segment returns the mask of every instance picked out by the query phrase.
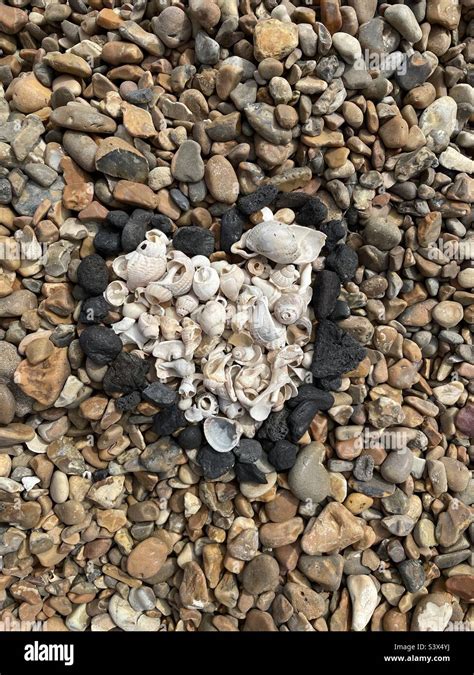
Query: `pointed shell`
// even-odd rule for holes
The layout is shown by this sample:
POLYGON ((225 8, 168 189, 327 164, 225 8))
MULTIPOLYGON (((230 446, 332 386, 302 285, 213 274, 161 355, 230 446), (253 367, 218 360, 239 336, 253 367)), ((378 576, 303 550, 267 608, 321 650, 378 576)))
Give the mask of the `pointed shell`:
POLYGON ((238 445, 242 431, 239 423, 234 420, 230 420, 223 417, 212 416, 207 418, 203 425, 204 434, 207 441, 212 448, 218 452, 229 452, 238 445))
POLYGON ((213 267, 208 266, 206 267, 201 267, 194 272, 192 287, 194 294, 202 301, 206 301, 212 298, 217 292, 219 288, 220 281, 218 272, 213 267))
POLYGON ((284 325, 290 325, 296 323, 302 315, 305 308, 304 298, 300 295, 296 293, 285 293, 276 302, 273 308, 273 313, 278 322, 284 325))
POLYGON ((291 287, 299 278, 300 274, 294 265, 286 265, 284 266, 279 266, 275 269, 274 269, 270 275, 270 279, 274 285, 281 289, 285 289, 291 287))
POLYGON ((233 302, 236 302, 245 279, 245 273, 241 268, 234 264, 232 265, 228 265, 220 272, 220 290, 227 298, 233 302))
POLYGON ((190 317, 185 317, 182 322, 181 339, 185 347, 185 356, 187 357, 192 356, 202 340, 202 330, 198 323, 194 322, 190 317))

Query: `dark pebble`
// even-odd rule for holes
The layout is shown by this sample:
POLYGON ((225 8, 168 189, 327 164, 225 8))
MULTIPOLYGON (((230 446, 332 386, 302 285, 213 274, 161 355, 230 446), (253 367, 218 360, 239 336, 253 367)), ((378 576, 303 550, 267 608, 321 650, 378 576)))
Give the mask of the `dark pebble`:
POLYGON ((289 411, 284 408, 280 411, 271 413, 267 419, 263 423, 257 433, 258 438, 265 438, 274 442, 282 439, 286 437, 289 431, 289 428, 287 423, 287 419, 289 411))
POLYGON ((294 408, 303 402, 309 400, 317 402, 318 406, 318 410, 325 411, 332 407, 334 403, 334 398, 332 394, 328 392, 317 388, 310 384, 302 384, 299 388, 296 396, 290 399, 287 402, 288 407, 294 408))
POLYGON ((349 305, 345 302, 341 300, 337 300, 334 308, 328 318, 332 321, 339 321, 349 317, 351 313, 349 305))
POLYGON ((203 434, 201 426, 197 425, 190 425, 181 431, 180 431, 177 437, 178 444, 185 450, 190 450, 200 448, 202 444, 203 440, 203 434))
POLYGON ((141 225, 150 225, 153 217, 153 212, 145 209, 136 209, 131 213, 130 219, 134 222, 141 225))
POLYGON ((92 254, 84 258, 80 263, 77 269, 77 282, 88 296, 97 296, 104 292, 107 287, 109 278, 108 271, 104 260, 99 254, 92 254))
POLYGON ((353 471, 353 474, 356 479, 362 481, 370 481, 373 477, 374 468, 375 464, 373 457, 370 455, 361 455, 356 459, 353 471))
POLYGON ((408 592, 413 593, 417 592, 424 586, 426 578, 423 564, 417 560, 405 560, 398 565, 398 569, 404 585, 408 592))
POLYGON ((138 391, 134 391, 121 397, 115 401, 115 405, 116 409, 125 412, 131 411, 135 409, 137 405, 141 402, 141 396, 138 391))
POLYGON ((69 346, 76 336, 76 331, 75 326, 71 325, 60 325, 55 328, 52 334, 49 339, 51 340, 56 347, 65 347, 69 346))
POLYGON ((197 462, 202 468, 205 479, 211 480, 216 479, 222 476, 234 466, 235 458, 233 452, 219 453, 206 444, 197 454, 197 462))
POLYGON ((182 410, 181 410, 175 405, 173 405, 156 414, 153 419, 153 431, 160 436, 167 436, 178 430, 178 429, 187 425, 187 421, 182 410))
POLYGON ((311 198, 311 196, 303 192, 280 192, 277 197, 275 201, 275 209, 287 208, 294 209, 299 209, 305 205, 311 198))
POLYGON ((54 91, 51 97, 50 105, 53 110, 59 107, 67 105, 67 103, 71 102, 75 100, 74 94, 64 87, 60 87, 54 91))
POLYGON ((126 101, 134 105, 144 107, 153 101, 154 94, 151 88, 142 88, 126 93, 124 97, 126 101))
POLYGON ((288 418, 288 424, 289 426, 291 439, 296 442, 306 433, 314 417, 319 410, 319 405, 317 400, 306 400, 299 404, 291 413, 288 418))
POLYGON ((122 351, 122 343, 120 339, 111 328, 96 325, 86 327, 81 334, 79 339, 80 345, 84 353, 95 363, 99 365, 106 365, 111 363, 122 351))
POLYGON ((89 325, 101 323, 106 317, 110 310, 110 306, 102 295, 96 296, 87 298, 82 302, 80 311, 79 322, 89 325))
POLYGON ((145 236, 148 229, 148 225, 143 223, 138 223, 130 219, 123 229, 121 236, 121 245, 123 250, 127 253, 133 251, 145 240, 145 236))
POLYGON ((9 204, 13 196, 12 189, 11 185, 8 179, 4 178, 0 178, 0 204, 9 204))
POLYGON ((325 204, 318 198, 314 197, 307 201, 302 208, 298 211, 296 219, 297 224, 309 227, 316 227, 327 218, 328 210, 325 204))
POLYGON ((315 275, 312 298, 311 302, 316 318, 320 320, 328 317, 334 309, 341 289, 341 280, 336 272, 329 270, 322 270, 315 275))
POLYGON ((179 190, 173 187, 170 191, 170 195, 173 200, 180 210, 184 211, 188 211, 190 208, 190 203, 186 196, 179 190))
POLYGON ((408 91, 424 83, 430 75, 432 68, 431 62, 423 55, 418 52, 414 52, 411 56, 405 58, 406 60, 403 69, 400 69, 400 72, 395 71, 395 80, 402 89, 408 91))
POLYGON ((366 355, 366 350, 350 335, 331 321, 325 319, 320 322, 317 327, 314 345, 314 351, 311 369, 314 376, 319 379, 329 377, 340 376, 354 369, 366 355))
POLYGON ((330 392, 339 390, 342 384, 342 379, 339 377, 329 377, 325 378, 315 378, 313 381, 315 386, 326 391, 330 392))
POLYGON ((121 352, 108 369, 104 377, 103 384, 104 391, 108 394, 120 392, 128 394, 136 390, 142 389, 146 382, 146 377, 149 367, 148 362, 136 355, 125 352, 121 352))
POLYGON ((234 468, 237 480, 240 482, 262 484, 267 484, 267 479, 265 475, 255 464, 249 463, 243 463, 237 462, 234 468))
POLYGON ((281 440, 276 442, 272 448, 268 453, 268 460, 274 467, 276 471, 286 471, 293 467, 297 458, 298 446, 286 440, 281 440))
POLYGON ((116 211, 110 211, 107 215, 107 221, 111 226, 121 230, 125 227, 130 218, 130 217, 127 213, 123 211, 118 210, 116 211))
POLYGON ((256 462, 263 457, 263 450, 262 445, 257 439, 247 439, 243 438, 240 441, 238 446, 233 450, 239 462, 244 463, 252 463, 256 462))
POLYGON ((170 218, 162 214, 154 214, 152 218, 150 225, 151 229, 158 229, 166 235, 171 235, 173 230, 173 224, 170 218))
POLYGON ((278 190, 274 185, 266 185, 261 187, 260 187, 254 192, 248 195, 243 196, 238 199, 237 204, 240 211, 247 215, 254 213, 271 204, 277 196, 278 190))
POLYGON ((104 227, 99 230, 94 239, 94 246, 97 252, 105 257, 116 255, 120 253, 122 249, 121 244, 121 234, 119 231, 110 229, 104 227))
POLYGON ((99 469, 93 472, 92 475, 92 479, 93 483, 95 483, 101 481, 105 479, 109 476, 109 472, 108 468, 104 468, 106 469, 99 469))
POLYGON ((358 256, 356 252, 345 244, 338 244, 330 253, 327 257, 325 262, 326 268, 335 271, 343 282, 345 282, 353 278, 358 265, 358 256))
POLYGON ((150 384, 141 392, 144 399, 151 403, 161 407, 167 407, 173 405, 177 399, 177 392, 165 384, 157 381, 150 384))
POLYGON ((327 250, 331 251, 336 245, 346 234, 346 227, 343 220, 331 220, 327 222, 319 224, 317 228, 318 230, 326 235, 326 239, 325 246, 327 250))
POLYGON ((214 252, 215 242, 213 233, 209 230, 203 229, 196 226, 185 226, 178 229, 173 238, 173 244, 174 248, 181 251, 186 255, 190 257, 197 255, 202 255, 208 257, 214 252))
POLYGON ((231 246, 239 240, 243 233, 243 227, 246 221, 237 208, 233 207, 224 213, 221 218, 220 239, 220 246, 221 250, 227 253, 231 253, 231 246))
POLYGON ((354 231, 358 231, 359 227, 359 215, 357 210, 354 206, 350 206, 344 214, 346 223, 349 230, 354 231))

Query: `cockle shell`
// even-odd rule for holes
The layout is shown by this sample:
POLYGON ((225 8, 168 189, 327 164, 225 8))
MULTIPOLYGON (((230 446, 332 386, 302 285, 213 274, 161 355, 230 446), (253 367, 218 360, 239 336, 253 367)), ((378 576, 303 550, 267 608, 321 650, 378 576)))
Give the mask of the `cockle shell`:
POLYGON ((225 319, 226 313, 225 306, 220 302, 216 300, 209 301, 193 313, 192 318, 199 323, 204 333, 211 337, 216 337, 223 334, 225 327, 225 319))
POLYGON ((110 283, 104 292, 104 296, 108 303, 114 307, 121 307, 124 303, 130 292, 127 285, 124 281, 116 280, 110 283))
POLYGON ((159 279, 164 273, 166 269, 166 248, 161 242, 145 241, 138 246, 136 250, 126 255, 127 263, 127 283, 130 290, 134 290, 139 287, 145 287, 150 283, 159 279))
POLYGON ((212 416, 207 418, 203 425, 203 429, 206 440, 212 448, 218 452, 228 452, 238 445, 242 432, 240 425, 237 421, 228 419, 223 417, 212 416))
POLYGON ((278 288, 282 289, 286 289, 290 287, 298 280, 300 276, 299 272, 294 265, 285 265, 283 266, 278 266, 270 275, 270 279, 273 284, 278 288))
POLYGON ((290 325, 296 323, 297 321, 302 315, 306 305, 302 296, 296 293, 285 293, 275 303, 273 309, 273 313, 278 322, 285 325, 290 325))
POLYGON ((179 296, 176 300, 175 306, 177 315, 181 317, 186 316, 195 310, 199 305, 199 301, 195 295, 191 294, 184 294, 186 295, 179 296))
POLYGON ((195 271, 192 283, 192 288, 194 293, 198 299, 204 302, 212 298, 217 292, 219 288, 220 281, 218 272, 213 268, 209 266, 205 267, 201 267, 195 271))
POLYGON ((282 348, 285 344, 285 329, 282 325, 277 324, 271 315, 268 306, 268 301, 266 297, 260 297, 256 302, 252 309, 252 314, 250 324, 250 331, 255 340, 264 346, 269 349, 275 349, 282 348))
POLYGON ((194 273, 194 266, 190 258, 180 251, 174 250, 169 255, 170 259, 166 266, 167 271, 165 276, 159 280, 160 285, 169 290, 174 298, 186 294, 191 289, 194 273))
POLYGON ((245 280, 245 273, 241 268, 234 264, 230 265, 226 265, 220 272, 220 290, 227 298, 233 302, 237 301, 240 291, 245 280))

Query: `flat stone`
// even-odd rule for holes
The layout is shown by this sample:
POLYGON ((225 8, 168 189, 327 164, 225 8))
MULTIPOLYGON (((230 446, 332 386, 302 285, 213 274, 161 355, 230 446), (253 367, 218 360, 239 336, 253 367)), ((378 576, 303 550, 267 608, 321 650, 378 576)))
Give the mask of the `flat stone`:
POLYGON ((98 112, 90 106, 73 102, 55 109, 52 113, 50 118, 51 122, 63 128, 80 131, 85 131, 91 133, 114 133, 117 127, 115 121, 111 118, 98 112))
POLYGON ((147 579, 157 574, 165 563, 168 553, 168 549, 164 542, 154 537, 151 537, 138 543, 132 550, 127 559, 127 571, 132 577, 140 579, 147 579))
POLYGON ((196 141, 190 140, 185 140, 179 147, 177 151, 174 155, 171 164, 171 171, 174 178, 181 182, 188 182, 192 183, 200 181, 204 176, 205 171, 204 164, 201 155, 201 147, 196 141))
POLYGON ((147 181, 149 171, 148 162, 144 156, 130 144, 118 137, 105 138, 100 142, 95 155, 95 166, 97 170, 113 177, 143 183, 147 181))
POLYGON ((240 189, 237 176, 231 163, 224 157, 220 155, 214 155, 207 161, 205 169, 205 180, 209 191, 216 201, 228 204, 233 204, 237 199, 240 189))
POLYGON ((323 589, 331 592, 335 591, 339 588, 341 583, 344 564, 344 558, 338 554, 324 556, 312 555, 303 555, 299 558, 298 567, 305 576, 323 589))

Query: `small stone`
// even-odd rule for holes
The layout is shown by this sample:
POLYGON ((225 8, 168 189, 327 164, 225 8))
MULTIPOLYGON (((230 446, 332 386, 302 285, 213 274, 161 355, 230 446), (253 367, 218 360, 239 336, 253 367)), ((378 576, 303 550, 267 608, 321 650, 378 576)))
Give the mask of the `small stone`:
POLYGON ((143 359, 132 353, 120 352, 110 365, 104 377, 103 384, 104 391, 108 394, 112 394, 118 392, 128 394, 141 389, 146 385, 146 378, 149 368, 149 364, 143 359))
POLYGON ((200 181, 204 176, 205 171, 204 164, 201 155, 201 147, 196 141, 190 140, 185 140, 179 147, 173 158, 171 165, 171 171, 174 178, 179 181, 192 183, 200 181))
POLYGON ((277 441, 273 446, 268 453, 268 461, 272 464, 276 471, 286 471, 294 466, 296 459, 298 450, 298 446, 286 440, 282 439, 277 441))
POLYGON ((33 73, 29 73, 18 79, 14 84, 13 93, 13 101, 17 110, 26 114, 34 113, 49 105, 52 93, 50 89, 44 86, 36 77, 33 73))
POLYGON ((432 317, 436 322, 444 328, 451 328, 459 324, 463 317, 463 307, 460 303, 451 301, 442 301, 433 308, 432 317))
POLYGON ((175 6, 166 7, 159 15, 154 17, 152 21, 152 28, 154 32, 167 47, 176 48, 188 41, 191 36, 191 23, 185 13, 181 8, 175 6))
POLYGON ((410 628, 411 631, 431 632, 430 631, 440 632, 444 631, 451 618, 453 611, 453 607, 451 601, 451 597, 448 593, 436 592, 422 597, 416 605, 412 617, 410 628))
POLYGON ((257 61, 262 61, 267 58, 282 59, 289 55, 298 45, 298 28, 294 23, 288 22, 283 22, 276 19, 267 19, 269 20, 258 21, 254 30, 254 54, 257 61))
POLYGON ((368 624, 378 604, 378 599, 377 588, 371 576, 358 574, 348 576, 347 581, 347 587, 349 591, 352 605, 352 630, 357 631, 362 631, 368 624))
POLYGON ((216 201, 231 204, 235 203, 239 194, 239 183, 234 169, 230 163, 225 157, 218 155, 213 155, 207 162, 205 169, 205 181, 210 193, 216 201))
POLYGON ((324 590, 332 592, 337 590, 341 586, 344 562, 344 558, 338 554, 323 556, 302 555, 298 562, 298 567, 305 576, 324 590))
POLYGON ((425 574, 423 566, 421 562, 417 560, 405 560, 398 565, 398 570, 402 578, 403 583, 408 592, 415 593, 424 587, 425 581, 425 574))
POLYGON ((179 596, 182 604, 185 608, 194 609, 204 609, 209 602, 209 598, 205 575, 197 562, 192 561, 185 564, 183 578, 179 588, 179 596))
POLYGON ((214 252, 215 242, 213 232, 197 227, 191 226, 179 227, 173 238, 173 244, 174 248, 181 251, 190 257, 197 255, 202 255, 208 257, 214 252))
POLYGON ((55 109, 51 114, 51 121, 61 127, 72 130, 99 133, 114 133, 117 125, 113 119, 98 112, 90 106, 73 102, 55 109))
POLYGON ((259 534, 262 545, 267 548, 278 548, 295 542, 304 529, 304 524, 302 518, 296 517, 281 523, 265 523, 260 529, 259 534))
POLYGON ((346 333, 335 324, 329 320, 325 319, 318 324, 314 346, 314 355, 311 369, 314 376, 318 379, 338 376, 353 370, 365 356, 365 351, 350 335, 346 333))
POLYGON ((288 582, 283 589, 284 593, 297 613, 301 613, 309 621, 316 619, 323 615, 325 608, 325 603, 322 596, 315 591, 308 587, 298 583, 288 582))
POLYGON ((316 518, 316 519, 309 524, 302 538, 301 544, 303 551, 309 555, 313 555, 323 553, 336 552, 341 550, 360 540, 364 533, 364 529, 359 519, 355 518, 348 509, 339 503, 333 502, 328 504, 316 518))
POLYGON ((67 349, 55 348, 51 354, 45 359, 33 365, 26 360, 22 361, 18 367, 14 377, 14 381, 20 388, 22 392, 42 405, 46 407, 52 406, 57 399, 70 373, 70 367, 67 355, 67 349))
POLYGON ((15 412, 16 406, 15 398, 12 393, 5 384, 0 384, 0 424, 6 425, 10 424, 13 420, 15 416, 15 412))
POLYGON ((77 280, 79 284, 89 296, 97 296, 104 292, 107 287, 108 281, 108 272, 104 261, 102 257, 96 254, 92 254, 84 258, 79 265, 77 271, 77 280))
POLYGON ((326 258, 326 264, 327 268, 335 271, 343 282, 350 280, 354 276, 358 263, 358 258, 357 253, 345 244, 337 244, 326 258))
POLYGON ((319 504, 327 497, 330 491, 329 475, 323 464, 325 456, 325 448, 321 443, 313 442, 306 446, 299 452, 295 463, 288 476, 288 483, 293 493, 297 497, 304 502, 309 502, 313 504, 319 504))
POLYGON ((455 421, 456 428, 460 431, 463 436, 474 437, 474 405, 469 403, 458 412, 455 421))
POLYGON ((51 462, 62 472, 67 475, 82 475, 86 469, 84 458, 76 447, 71 439, 67 438, 63 438, 50 443, 47 448, 47 455, 51 462))
POLYGON ((410 448, 404 448, 406 449, 390 452, 387 458, 383 463, 380 470, 382 476, 387 482, 397 484, 402 483, 406 480, 410 474, 412 468, 414 456, 410 448))
POLYGON ((85 354, 95 363, 99 365, 106 365, 112 362, 122 350, 122 342, 112 329, 102 326, 93 325, 86 328, 81 334, 79 338, 80 345, 85 354))
POLYGON ((138 543, 132 550, 127 559, 127 571, 130 576, 139 579, 147 579, 157 574, 164 564, 168 555, 168 550, 164 542, 157 538, 151 537, 138 543))
POLYGON ((113 177, 128 180, 132 180, 143 183, 147 180, 149 171, 149 166, 145 156, 134 147, 120 138, 116 137, 109 137, 101 141, 95 154, 95 166, 98 171, 113 177))
POLYGON ((422 31, 418 22, 410 7, 400 4, 396 4, 387 8, 384 14, 384 19, 390 23, 406 40, 412 44, 419 42, 422 38, 422 31))
POLYGON ((246 592, 252 595, 259 595, 262 593, 275 590, 279 582, 279 566, 275 558, 267 554, 261 554, 248 562, 242 574, 242 585, 246 592))

